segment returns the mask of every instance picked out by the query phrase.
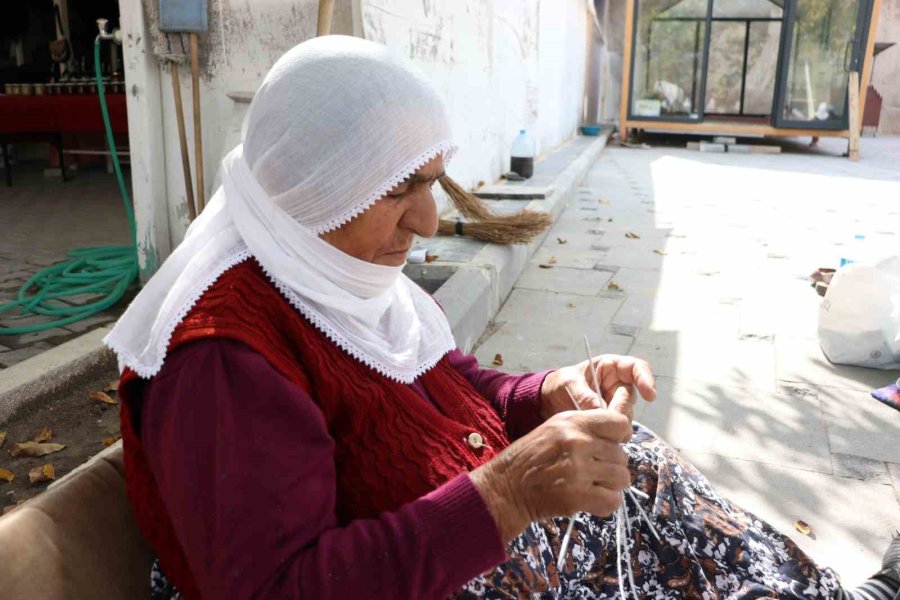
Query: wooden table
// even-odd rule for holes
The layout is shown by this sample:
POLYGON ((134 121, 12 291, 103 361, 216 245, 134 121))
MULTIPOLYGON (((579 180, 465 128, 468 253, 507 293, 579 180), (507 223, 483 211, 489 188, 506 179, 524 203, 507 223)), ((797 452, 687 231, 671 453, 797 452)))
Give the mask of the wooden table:
MULTIPOLYGON (((98 94, 65 95, 36 96, 0 95, 0 148, 3 152, 4 165, 8 187, 12 184, 8 153, 9 138, 19 135, 49 135, 57 150, 63 181, 67 180, 63 158, 63 134, 88 133, 105 133, 98 94)), ((108 94, 106 98, 111 126, 114 133, 127 133, 127 119, 125 94, 108 94)))

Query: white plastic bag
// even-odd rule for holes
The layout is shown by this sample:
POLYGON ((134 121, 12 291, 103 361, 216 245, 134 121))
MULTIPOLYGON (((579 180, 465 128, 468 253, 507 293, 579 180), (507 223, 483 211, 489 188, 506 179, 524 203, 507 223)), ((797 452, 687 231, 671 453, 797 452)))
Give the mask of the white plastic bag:
POLYGON ((846 265, 835 273, 819 310, 818 331, 819 342, 828 359, 834 363, 855 365, 883 369, 900 369, 900 256, 891 256, 876 261, 846 265))

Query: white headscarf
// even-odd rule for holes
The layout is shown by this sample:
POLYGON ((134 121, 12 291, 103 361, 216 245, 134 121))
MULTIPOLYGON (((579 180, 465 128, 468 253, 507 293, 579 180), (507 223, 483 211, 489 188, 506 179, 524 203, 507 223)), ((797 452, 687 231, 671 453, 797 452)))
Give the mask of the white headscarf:
POLYGON ((201 216, 194 221, 182 242, 128 308, 104 342, 118 354, 120 364, 149 379, 161 369, 172 332, 204 292, 225 270, 253 256, 285 298, 328 338, 353 357, 389 378, 408 384, 435 365, 455 344, 448 322, 437 304, 397 267, 377 265, 351 257, 317 237, 348 222, 429 161, 442 154, 447 161, 453 150, 445 108, 431 85, 411 66, 380 45, 352 37, 328 36, 302 43, 285 54, 271 69, 251 104, 243 143, 230 152, 222 162, 222 184, 201 216))

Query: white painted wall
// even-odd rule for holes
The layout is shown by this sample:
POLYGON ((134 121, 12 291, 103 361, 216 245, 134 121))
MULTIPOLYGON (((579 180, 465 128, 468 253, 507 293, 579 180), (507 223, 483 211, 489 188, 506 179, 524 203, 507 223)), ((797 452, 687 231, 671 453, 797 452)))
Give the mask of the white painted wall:
MULTIPOLYGON (((508 169, 508 150, 519 129, 527 128, 537 140, 539 152, 545 152, 574 136, 581 119, 584 90, 588 19, 585 0, 363 0, 361 9, 351 0, 337 0, 332 32, 348 34, 355 32, 411 58, 431 79, 447 103, 459 151, 448 171, 465 186, 493 181, 508 169)), ((226 95, 230 91, 255 91, 268 69, 285 50, 315 35, 318 0, 210 0, 210 31, 201 40, 204 165, 209 196, 218 162, 225 149, 233 103, 226 95)), ((161 257, 182 238, 188 223, 169 68, 158 67, 148 78, 145 44, 125 45, 126 83, 157 80, 159 89, 146 89, 143 103, 129 94, 129 119, 141 120, 155 96, 162 136, 131 136, 134 178, 146 182, 146 188, 165 190, 168 227, 155 223, 155 234, 169 237, 158 245, 161 257), (153 144, 162 146, 164 168, 140 156, 154 156, 153 144)), ((188 122, 187 129, 192 156, 189 68, 182 68, 182 91, 188 122)), ((135 203, 160 203, 159 194, 141 194, 135 188, 135 203)))

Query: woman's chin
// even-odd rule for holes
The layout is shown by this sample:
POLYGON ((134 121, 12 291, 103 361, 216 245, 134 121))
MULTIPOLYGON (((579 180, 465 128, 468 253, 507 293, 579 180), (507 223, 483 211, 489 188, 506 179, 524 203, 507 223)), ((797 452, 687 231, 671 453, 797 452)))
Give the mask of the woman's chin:
POLYGON ((379 256, 374 262, 384 266, 402 266, 407 262, 408 252, 401 252, 399 253, 392 253, 379 256))

